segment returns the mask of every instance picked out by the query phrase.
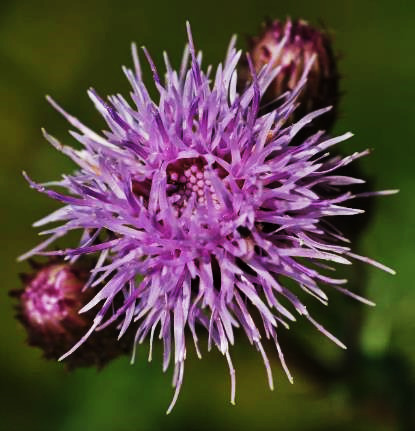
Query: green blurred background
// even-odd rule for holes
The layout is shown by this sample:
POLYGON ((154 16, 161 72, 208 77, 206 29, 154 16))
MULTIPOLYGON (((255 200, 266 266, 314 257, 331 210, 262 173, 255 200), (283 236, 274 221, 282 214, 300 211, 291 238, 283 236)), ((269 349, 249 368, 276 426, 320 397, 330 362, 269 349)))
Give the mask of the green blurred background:
POLYGON ((257 1, 175 1, 170 2, 118 1, 2 1, 0 7, 0 128, 2 133, 0 178, 3 246, 1 250, 2 279, 0 341, 0 430, 11 431, 70 431, 75 430, 130 431, 194 429, 199 430, 379 430, 414 430, 415 307, 414 270, 414 191, 415 71, 414 40, 415 2, 405 1, 257 1), (348 268, 345 274, 378 305, 375 309, 354 303, 349 298, 331 294, 328 309, 309 299, 311 312, 353 348, 344 353, 301 320, 282 339, 296 384, 289 385, 279 366, 275 352, 269 347, 277 390, 269 392, 260 355, 240 336, 232 352, 237 372, 237 406, 229 405, 229 378, 225 360, 216 352, 206 352, 200 362, 190 349, 181 396, 170 417, 164 414, 172 395, 170 373, 161 373, 161 351, 157 347, 152 364, 146 362, 147 348, 143 346, 133 367, 125 356, 100 371, 84 370, 67 373, 61 364, 43 361, 40 350, 26 346, 24 329, 13 319, 12 301, 7 296, 8 289, 19 287, 18 273, 28 270, 27 264, 16 264, 15 257, 39 241, 30 224, 56 207, 55 203, 29 189, 19 172, 25 168, 35 180, 50 180, 74 168, 71 162, 50 147, 41 137, 40 126, 69 144, 68 125, 43 99, 48 92, 87 124, 100 129, 103 125, 84 92, 91 84, 102 94, 130 91, 119 66, 130 63, 130 41, 146 45, 160 66, 162 49, 168 51, 173 62, 178 66, 185 41, 185 20, 190 19, 197 47, 203 50, 205 64, 221 61, 232 33, 240 34, 240 46, 244 48, 244 35, 256 33, 260 22, 267 16, 284 18, 288 15, 326 24, 335 33, 335 48, 341 55, 340 70, 343 75, 341 113, 336 132, 353 131, 357 136, 342 145, 343 153, 372 147, 376 151, 360 165, 367 176, 373 177, 375 188, 400 188, 400 195, 377 199, 376 211, 357 249, 397 269, 395 278, 371 267, 365 274, 348 268))

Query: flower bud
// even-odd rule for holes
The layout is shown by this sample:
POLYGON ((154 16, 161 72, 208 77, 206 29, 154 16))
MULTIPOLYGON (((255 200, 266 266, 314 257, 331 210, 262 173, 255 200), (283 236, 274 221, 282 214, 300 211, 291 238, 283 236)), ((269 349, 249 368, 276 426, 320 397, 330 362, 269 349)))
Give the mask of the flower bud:
MULTIPOLYGON (((332 127, 336 117, 339 95, 339 76, 337 72, 336 58, 333 53, 330 36, 324 31, 312 26, 304 20, 291 21, 289 18, 285 23, 278 20, 264 24, 261 34, 249 40, 249 52, 254 66, 257 72, 266 64, 273 59, 275 67, 281 66, 281 71, 267 89, 261 101, 262 113, 269 112, 277 107, 282 101, 277 99, 287 91, 293 90, 300 79, 309 60, 315 55, 315 59, 307 78, 307 82, 298 98, 299 105, 293 114, 292 121, 296 121, 312 111, 329 106, 333 107, 331 111, 315 119, 312 124, 313 128, 328 130, 332 127), (278 46, 286 34, 287 40, 279 55, 274 59, 278 46)), ((244 88, 251 79, 247 62, 242 62, 239 72, 239 89, 244 88)))
MULTIPOLYGON (((17 316, 27 331, 29 344, 41 348, 44 353, 44 357, 48 359, 57 359, 72 347, 92 325, 94 314, 89 313, 79 314, 79 310, 93 297, 89 291, 84 292, 83 288, 89 276, 88 268, 83 267, 78 264, 73 265, 60 260, 54 260, 42 265, 31 263, 36 269, 36 273, 21 275, 24 285, 23 289, 11 291, 10 295, 18 298, 17 311, 17 316)), ((101 367, 114 358, 128 351, 127 345, 131 346, 131 341, 126 345, 124 341, 118 343, 114 341, 115 329, 110 328, 97 332, 95 337, 89 339, 67 359, 65 363, 69 369, 85 366, 94 366, 101 367)))

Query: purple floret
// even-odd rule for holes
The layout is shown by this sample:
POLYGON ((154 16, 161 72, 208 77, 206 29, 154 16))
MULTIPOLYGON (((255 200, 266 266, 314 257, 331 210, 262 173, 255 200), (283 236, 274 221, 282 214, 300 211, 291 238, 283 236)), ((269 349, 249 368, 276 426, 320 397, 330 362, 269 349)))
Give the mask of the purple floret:
POLYGON ((36 227, 58 222, 58 226, 43 232, 50 238, 21 258, 36 255, 59 255, 73 261, 83 254, 94 254, 97 260, 86 287, 97 293, 81 311, 98 310, 92 326, 81 340, 60 359, 67 357, 98 330, 112 323, 118 325, 120 338, 132 324, 136 328, 135 345, 150 339, 150 357, 154 335, 164 342, 163 370, 167 369, 173 355, 175 393, 169 411, 175 403, 182 383, 187 346, 185 333, 191 334, 199 357, 198 332, 203 326, 208 332, 208 348, 215 345, 227 359, 231 375, 231 402, 235 397, 235 373, 230 356, 230 347, 234 342, 234 328, 241 328, 263 357, 271 389, 273 385, 270 365, 262 344, 263 337, 273 339, 281 362, 288 377, 292 381, 277 339, 277 327, 295 320, 293 310, 306 318, 322 332, 341 347, 346 347, 311 317, 303 303, 283 283, 284 278, 294 280, 299 287, 326 304, 327 298, 322 286, 331 287, 366 303, 372 303, 342 287, 346 281, 326 276, 321 261, 350 264, 350 258, 363 260, 389 272, 393 271, 375 262, 352 253, 345 238, 329 223, 330 216, 353 215, 361 211, 343 205, 357 196, 343 188, 363 181, 335 174, 337 169, 369 153, 365 151, 342 158, 328 156, 330 147, 351 137, 351 132, 334 138, 319 132, 294 147, 291 141, 304 126, 331 108, 314 111, 292 125, 287 121, 296 107, 296 99, 305 84, 312 62, 308 63, 300 80, 275 111, 259 116, 258 109, 261 97, 279 72, 272 61, 257 74, 251 64, 252 84, 238 95, 236 69, 241 54, 231 42, 224 64, 218 66, 214 76, 210 67, 205 73, 201 67, 201 54, 196 54, 188 25, 189 44, 179 71, 173 70, 165 54, 166 73, 164 84, 147 52, 159 98, 158 103, 152 100, 143 82, 137 52, 133 45, 134 70, 123 68, 132 88, 132 104, 118 94, 103 101, 92 88, 88 93, 109 129, 98 135, 66 112, 48 97, 49 101, 76 130, 69 132, 83 147, 80 151, 63 145, 44 131, 44 136, 53 146, 67 155, 79 166, 79 170, 50 185, 65 189, 63 193, 35 183, 26 176, 32 187, 63 203, 63 207, 36 223, 36 227), (76 228, 82 232, 79 245, 73 249, 46 251, 50 244, 76 228), (293 306, 291 311, 279 301, 284 297, 293 306), (252 317, 253 308, 261 319, 252 317))

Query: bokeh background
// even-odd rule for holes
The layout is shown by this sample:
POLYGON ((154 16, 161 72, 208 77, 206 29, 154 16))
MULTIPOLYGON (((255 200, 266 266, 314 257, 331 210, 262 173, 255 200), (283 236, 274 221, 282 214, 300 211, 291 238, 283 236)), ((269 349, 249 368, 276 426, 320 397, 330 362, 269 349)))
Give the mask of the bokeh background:
POLYGON ((414 212, 415 58, 413 54, 415 3, 408 1, 365 0, 333 1, 316 0, 268 1, 173 1, 169 2, 89 0, 59 1, 0 1, 0 52, 1 208, 0 391, 0 429, 7 431, 49 431, 98 430, 102 431, 195 430, 359 430, 415 430, 415 363, 414 212), (308 300, 313 313, 351 347, 345 353, 300 320, 290 332, 282 334, 287 359, 296 380, 290 386, 279 366, 276 353, 271 353, 277 389, 269 392, 261 358, 240 335, 232 352, 237 372, 237 406, 229 405, 229 380, 226 362, 217 352, 206 352, 200 362, 190 348, 182 394, 170 417, 164 414, 172 395, 170 373, 161 373, 161 351, 157 347, 152 364, 147 362, 146 346, 141 349, 135 365, 130 367, 128 357, 118 359, 99 372, 91 369, 66 372, 61 364, 43 361, 40 350, 26 346, 24 329, 14 320, 12 302, 6 292, 21 285, 17 274, 28 270, 27 264, 18 264, 14 258, 39 241, 30 224, 56 207, 55 203, 29 189, 19 172, 25 168, 38 181, 53 179, 73 168, 71 162, 50 147, 41 137, 40 126, 69 144, 68 125, 43 99, 49 93, 90 126, 100 129, 103 125, 84 92, 92 84, 101 94, 128 93, 128 86, 119 66, 131 63, 129 47, 131 40, 147 46, 159 66, 163 49, 178 66, 185 41, 185 19, 191 20, 197 47, 203 50, 205 64, 221 61, 232 33, 240 34, 239 45, 244 48, 246 35, 255 33, 265 16, 284 18, 288 15, 323 23, 334 32, 336 52, 340 53, 343 95, 336 132, 351 130, 357 135, 340 148, 345 153, 370 147, 376 151, 360 165, 377 189, 400 188, 400 195, 377 199, 374 212, 361 239, 355 244, 359 251, 388 264, 398 271, 394 277, 372 268, 366 271, 359 266, 345 271, 356 291, 363 292, 377 303, 377 308, 366 307, 340 295, 331 294, 328 308, 308 300))

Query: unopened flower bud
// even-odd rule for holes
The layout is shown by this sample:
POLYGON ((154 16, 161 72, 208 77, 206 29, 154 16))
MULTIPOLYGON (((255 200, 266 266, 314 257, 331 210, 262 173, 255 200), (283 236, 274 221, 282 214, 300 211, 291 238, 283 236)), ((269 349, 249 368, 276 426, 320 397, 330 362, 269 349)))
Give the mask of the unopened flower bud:
MULTIPOLYGON (((308 62, 315 54, 315 59, 307 77, 307 82, 298 99, 299 107, 294 111, 292 120, 295 121, 307 114, 318 109, 332 106, 332 110, 313 121, 313 128, 329 130, 335 121, 339 96, 339 76, 337 72, 336 58, 333 53, 331 42, 328 33, 311 25, 303 20, 288 21, 284 22, 277 20, 265 24, 260 36, 252 37, 249 42, 249 52, 254 66, 257 72, 268 62, 273 61, 275 67, 281 66, 281 71, 267 89, 261 101, 262 113, 269 112, 277 107, 282 101, 277 99, 286 92, 293 90, 298 83, 308 62), (287 40, 279 55, 276 55, 280 43, 286 34, 287 40)), ((242 62, 239 72, 239 89, 244 88, 251 79, 249 68, 247 62, 242 62)))
MULTIPOLYGON (((46 359, 57 359, 74 345, 91 326, 94 315, 90 313, 79 314, 79 310, 93 297, 88 291, 84 292, 83 288, 88 278, 88 269, 83 267, 55 260, 43 265, 34 264, 37 268, 36 273, 21 275, 25 285, 23 289, 11 291, 10 295, 19 298, 17 306, 17 317, 25 327, 28 335, 28 343, 33 346, 40 347, 43 351, 46 359)), ((94 366, 101 367, 111 360, 127 351, 125 343, 114 343, 114 330, 110 328, 96 333, 96 337, 90 339, 79 349, 65 361, 68 369, 84 366, 94 366)))

